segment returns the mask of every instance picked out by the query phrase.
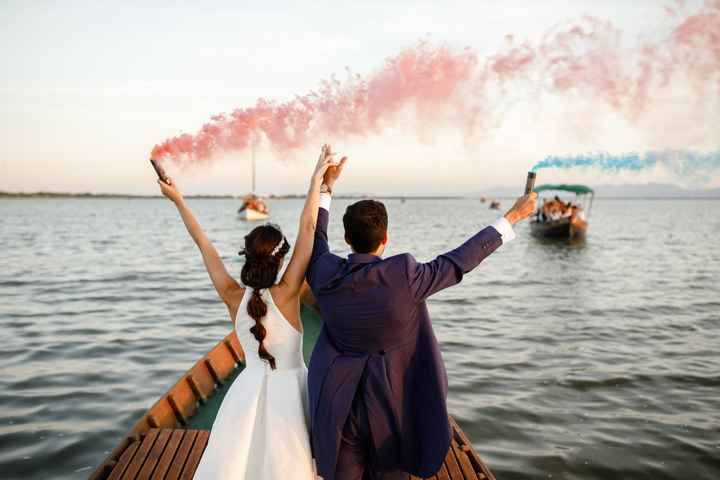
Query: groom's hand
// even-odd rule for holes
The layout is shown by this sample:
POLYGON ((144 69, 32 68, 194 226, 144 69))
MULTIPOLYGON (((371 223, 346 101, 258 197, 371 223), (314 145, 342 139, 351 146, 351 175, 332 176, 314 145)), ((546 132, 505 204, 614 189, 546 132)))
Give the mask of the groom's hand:
POLYGON ((530 216, 534 213, 536 200, 537 200, 537 193, 533 192, 528 195, 519 198, 511 208, 505 215, 505 217, 512 225, 530 216))
MULTIPOLYGON (((332 166, 328 168, 324 175, 323 182, 325 184, 332 190, 334 184, 340 176, 345 165, 347 161, 347 157, 343 157, 340 161, 336 166, 332 166)), ((328 147, 328 154, 333 154, 330 147, 328 147)))

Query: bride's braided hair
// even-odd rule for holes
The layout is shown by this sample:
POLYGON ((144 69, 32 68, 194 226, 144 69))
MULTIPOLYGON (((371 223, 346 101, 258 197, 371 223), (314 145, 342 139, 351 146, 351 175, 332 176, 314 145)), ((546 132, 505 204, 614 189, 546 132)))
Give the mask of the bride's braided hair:
POLYGON ((260 290, 269 288, 274 285, 284 257, 290 249, 289 244, 278 227, 271 224, 255 227, 245 238, 245 248, 239 253, 247 258, 242 268, 241 277, 243 284, 253 289, 251 297, 247 305, 247 311, 256 323, 250 330, 259 343, 258 354, 261 358, 269 362, 272 369, 276 368, 275 358, 265 349, 263 342, 266 335, 266 329, 261 320, 267 315, 267 307, 260 294, 260 290))

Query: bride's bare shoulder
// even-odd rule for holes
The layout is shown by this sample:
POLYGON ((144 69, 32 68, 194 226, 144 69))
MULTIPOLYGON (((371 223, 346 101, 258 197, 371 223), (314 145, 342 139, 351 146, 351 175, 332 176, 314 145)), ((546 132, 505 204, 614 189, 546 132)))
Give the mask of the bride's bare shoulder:
POLYGON ((273 301, 280 312, 292 327, 301 332, 302 330, 299 313, 299 297, 297 293, 291 291, 286 285, 283 286, 282 282, 275 285, 269 289, 272 296, 273 301))
POLYGON ((228 293, 225 302, 230 313, 231 319, 235 318, 241 302, 245 292, 245 288, 237 283, 236 286, 233 286, 228 293))

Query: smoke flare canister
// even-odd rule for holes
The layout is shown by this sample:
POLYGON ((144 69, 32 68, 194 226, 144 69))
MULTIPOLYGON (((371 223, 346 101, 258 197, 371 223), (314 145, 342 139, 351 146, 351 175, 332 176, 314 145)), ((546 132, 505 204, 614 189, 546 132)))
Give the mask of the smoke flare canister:
POLYGON ((151 158, 150 161, 160 180, 166 183, 168 183, 168 178, 164 170, 156 160, 151 158))
POLYGON ((525 190, 525 195, 528 195, 533 191, 535 183, 536 177, 536 172, 529 171, 527 175, 525 190))

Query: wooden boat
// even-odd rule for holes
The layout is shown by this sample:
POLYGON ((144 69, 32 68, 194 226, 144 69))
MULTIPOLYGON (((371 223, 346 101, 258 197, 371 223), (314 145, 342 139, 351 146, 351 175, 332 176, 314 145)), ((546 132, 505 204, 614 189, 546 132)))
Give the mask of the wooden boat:
MULTIPOLYGON (((192 479, 208 440, 211 426, 224 396, 232 382, 241 371, 244 357, 241 347, 234 333, 230 333, 207 354, 193 365, 136 423, 90 477, 93 480, 120 479, 192 479)), ((452 443, 441 469, 430 479, 437 480, 495 480, 494 476, 455 421, 450 417, 453 432, 452 443)), ((308 358, 319 333, 321 321, 317 315, 303 306, 305 358, 308 358)), ((408 480, 420 480, 416 477, 408 475, 408 480)))
POLYGON ((551 219, 543 217, 542 210, 543 201, 538 195, 538 206, 535 217, 530 222, 531 233, 536 237, 574 241, 585 239, 588 226, 588 218, 595 192, 589 187, 582 185, 560 184, 538 186, 533 190, 538 193, 552 191, 570 192, 576 194, 575 204, 578 208, 576 214, 563 218, 551 219))

